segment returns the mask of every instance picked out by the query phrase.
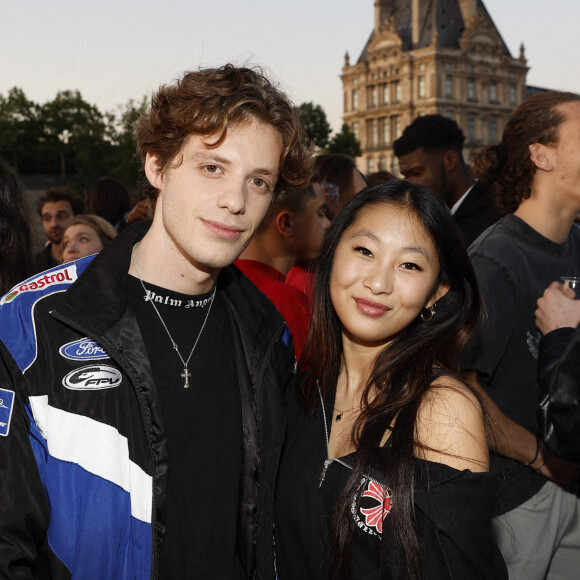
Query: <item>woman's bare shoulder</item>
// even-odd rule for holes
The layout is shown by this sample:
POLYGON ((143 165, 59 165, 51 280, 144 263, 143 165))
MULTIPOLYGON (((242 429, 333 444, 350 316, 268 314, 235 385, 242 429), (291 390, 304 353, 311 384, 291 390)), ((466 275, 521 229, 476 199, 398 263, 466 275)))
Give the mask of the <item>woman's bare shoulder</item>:
POLYGON ((435 462, 442 463, 461 470, 466 469, 476 472, 487 471, 489 467, 489 458, 483 410, 478 398, 470 388, 458 379, 451 376, 442 376, 432 383, 418 410, 415 434, 418 444, 416 450, 417 456, 435 462))

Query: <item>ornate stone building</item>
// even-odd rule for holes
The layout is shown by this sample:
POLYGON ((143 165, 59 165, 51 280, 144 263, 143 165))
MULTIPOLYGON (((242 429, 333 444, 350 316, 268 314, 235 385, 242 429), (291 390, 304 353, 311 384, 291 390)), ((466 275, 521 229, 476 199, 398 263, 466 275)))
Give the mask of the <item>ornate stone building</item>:
POLYGON ((510 112, 525 98, 527 68, 523 45, 518 58, 513 57, 481 0, 375 0, 375 28, 356 63, 352 66, 347 52, 341 77, 344 91, 344 122, 348 124, 361 143, 363 155, 356 160, 360 170, 368 173, 381 169, 398 172, 391 144, 417 115, 437 113, 448 116, 456 120, 466 134, 466 159, 476 147, 498 141, 510 112))

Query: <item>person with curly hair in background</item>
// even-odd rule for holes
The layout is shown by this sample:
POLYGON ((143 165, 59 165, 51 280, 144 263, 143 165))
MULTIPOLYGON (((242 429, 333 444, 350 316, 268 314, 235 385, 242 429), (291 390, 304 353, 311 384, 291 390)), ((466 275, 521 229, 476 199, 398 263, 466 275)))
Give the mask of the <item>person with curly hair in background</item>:
POLYGON ((580 501, 575 490, 558 482, 577 479, 578 470, 552 456, 546 456, 544 443, 537 435, 538 383, 537 366, 540 337, 535 318, 537 302, 549 285, 560 276, 580 276, 580 230, 572 225, 580 210, 580 94, 547 92, 530 97, 514 111, 506 124, 500 144, 487 147, 478 154, 475 165, 481 179, 495 186, 498 206, 506 215, 482 234, 468 249, 476 273, 487 313, 477 332, 464 351, 461 364, 470 371, 471 380, 482 387, 495 428, 495 451, 499 454, 492 458, 492 469, 501 479, 502 514, 496 519, 495 532, 512 578, 531 580, 574 578, 580 567, 580 501))

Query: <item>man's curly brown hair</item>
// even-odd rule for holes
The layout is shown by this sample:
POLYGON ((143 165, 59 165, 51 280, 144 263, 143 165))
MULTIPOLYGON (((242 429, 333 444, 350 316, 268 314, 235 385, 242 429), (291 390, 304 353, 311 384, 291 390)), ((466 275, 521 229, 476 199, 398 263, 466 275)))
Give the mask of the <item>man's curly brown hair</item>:
MULTIPOLYGON (((135 122, 138 154, 144 164, 147 152, 158 157, 162 174, 169 166, 178 167, 181 162, 179 155, 188 138, 193 135, 216 138, 205 144, 210 148, 219 146, 226 137, 228 128, 254 120, 272 126, 281 136, 283 147, 280 163, 280 173, 274 194, 285 188, 301 188, 307 186, 312 172, 312 158, 310 150, 304 145, 303 130, 297 114, 286 96, 266 78, 260 69, 238 67, 228 64, 219 68, 211 68, 188 72, 175 84, 162 86, 152 98, 150 110, 135 122)), ((148 188, 148 195, 154 200, 159 192, 154 188, 148 188)))
POLYGON ((511 115, 504 129, 501 143, 486 147, 477 152, 473 165, 474 174, 483 181, 495 187, 496 203, 503 214, 512 213, 517 209, 522 200, 530 197, 533 180, 536 171, 536 167, 530 156, 530 145, 537 143, 552 146, 558 142, 558 127, 565 120, 565 116, 558 106, 569 102, 580 101, 580 95, 574 93, 551 91, 534 95, 522 103, 511 115))

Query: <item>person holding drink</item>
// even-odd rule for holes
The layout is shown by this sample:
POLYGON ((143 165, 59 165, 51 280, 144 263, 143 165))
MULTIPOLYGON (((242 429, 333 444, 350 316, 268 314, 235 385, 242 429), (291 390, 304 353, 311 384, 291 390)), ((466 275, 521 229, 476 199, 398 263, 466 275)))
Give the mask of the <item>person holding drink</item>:
POLYGON ((497 188, 496 202, 505 216, 481 235, 468 249, 476 273, 487 315, 462 355, 462 365, 469 370, 474 385, 479 385, 494 424, 495 441, 490 442, 497 454, 492 457, 491 470, 501 478, 502 513, 495 521, 495 533, 512 578, 536 580, 576 577, 580 566, 580 502, 575 490, 549 479, 571 482, 578 478, 578 470, 555 457, 546 455, 537 424, 539 392, 537 368, 541 334, 536 326, 535 312, 538 300, 549 285, 563 275, 580 276, 580 231, 573 223, 580 210, 580 96, 572 93, 546 92, 527 99, 513 112, 504 129, 501 143, 484 148, 474 160, 476 176, 497 188))

